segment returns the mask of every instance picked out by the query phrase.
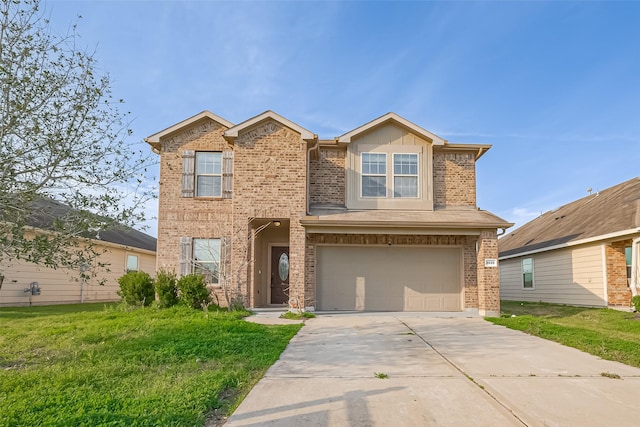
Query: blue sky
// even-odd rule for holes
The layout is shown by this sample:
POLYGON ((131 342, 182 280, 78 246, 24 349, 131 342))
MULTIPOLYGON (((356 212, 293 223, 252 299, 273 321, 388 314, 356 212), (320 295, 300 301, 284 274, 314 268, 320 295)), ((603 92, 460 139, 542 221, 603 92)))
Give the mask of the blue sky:
MULTIPOLYGON (((133 119, 131 144, 206 109, 236 124, 269 108, 326 139, 341 135, 391 110, 454 143, 474 143, 494 145, 477 163, 478 206, 520 225, 544 212, 586 195, 586 189, 600 190, 640 175, 640 2, 570 2, 560 1, 500 2, 374 2, 352 1, 343 2, 81 1, 49 0, 45 5, 55 30, 62 32, 79 16, 80 44, 95 50, 100 69, 111 74, 114 97, 124 99, 133 119)), ((157 169, 149 177, 151 186, 157 186, 157 169)), ((146 232, 156 235, 155 221, 146 232)), ((148 212, 156 214, 154 202, 148 212)))

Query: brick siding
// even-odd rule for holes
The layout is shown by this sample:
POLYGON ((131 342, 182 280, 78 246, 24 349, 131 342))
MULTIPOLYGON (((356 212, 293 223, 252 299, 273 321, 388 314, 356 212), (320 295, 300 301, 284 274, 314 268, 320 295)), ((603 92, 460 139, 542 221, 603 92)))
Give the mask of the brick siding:
POLYGON ((612 306, 618 306, 629 307, 631 304, 631 290, 628 285, 625 252, 625 247, 631 246, 631 240, 626 240, 612 243, 605 246, 606 265, 607 271, 607 294, 608 304, 612 306))
POLYGON ((328 149, 322 148, 318 159, 311 160, 310 165, 310 204, 335 204, 345 206, 345 166, 346 150, 342 148, 332 148, 328 149))
POLYGON ((475 154, 472 152, 455 152, 451 153, 438 151, 434 151, 433 162, 434 203, 435 207, 458 207, 462 206, 471 207, 476 207, 476 186, 475 163, 475 154))

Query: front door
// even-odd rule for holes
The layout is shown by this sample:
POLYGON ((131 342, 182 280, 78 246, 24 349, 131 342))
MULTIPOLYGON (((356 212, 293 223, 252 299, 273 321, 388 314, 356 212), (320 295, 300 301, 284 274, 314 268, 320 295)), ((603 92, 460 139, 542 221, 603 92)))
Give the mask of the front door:
POLYGON ((271 304, 284 304, 288 302, 289 288, 289 247, 272 247, 271 254, 271 304))

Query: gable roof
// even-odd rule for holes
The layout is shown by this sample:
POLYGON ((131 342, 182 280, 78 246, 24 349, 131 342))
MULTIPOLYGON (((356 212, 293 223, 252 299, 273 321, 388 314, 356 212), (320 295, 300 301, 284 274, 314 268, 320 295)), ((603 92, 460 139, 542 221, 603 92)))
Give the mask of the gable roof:
POLYGON ((170 134, 180 130, 201 120, 206 119, 210 119, 228 128, 235 126, 232 123, 223 118, 214 114, 207 110, 206 110, 171 126, 144 139, 143 140, 155 148, 159 148, 160 138, 164 137, 170 134))
MULTIPOLYGON (((96 232, 96 235, 86 237, 98 241, 108 242, 155 252, 157 248, 157 239, 144 233, 129 227, 122 225, 115 225, 96 232)), ((74 212, 72 208, 64 204, 54 200, 46 198, 38 198, 32 202, 32 213, 27 219, 27 225, 45 230, 53 228, 53 224, 56 218, 63 218, 74 212)))
POLYGON ((273 120, 291 129, 300 134, 302 139, 308 142, 316 141, 317 135, 276 113, 270 110, 264 112, 228 129, 224 134, 225 139, 233 143, 241 131, 245 130, 268 120, 273 120))
POLYGON ((444 139, 421 127, 392 112, 390 112, 373 120, 337 138, 339 143, 350 143, 354 137, 369 131, 388 122, 395 123, 411 131, 412 132, 429 140, 435 145, 445 145, 447 141, 444 139))
POLYGON ((640 234, 640 176, 594 194, 590 195, 548 212, 522 226, 500 239, 498 243, 500 257, 520 256, 524 254, 533 253, 594 241, 636 234, 640 234))

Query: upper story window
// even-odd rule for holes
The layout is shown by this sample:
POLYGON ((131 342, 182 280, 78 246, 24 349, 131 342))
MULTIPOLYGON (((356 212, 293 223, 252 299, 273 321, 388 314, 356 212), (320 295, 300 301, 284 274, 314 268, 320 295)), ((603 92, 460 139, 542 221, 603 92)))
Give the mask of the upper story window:
POLYGON ((418 179, 419 175, 418 170, 418 155, 414 153, 395 153, 393 156, 393 172, 394 176, 393 181, 393 193, 395 198, 414 198, 418 197, 418 179))
POLYGON ((362 153, 361 159, 362 163, 362 183, 361 187, 362 191, 362 197, 387 197, 387 168, 386 153, 362 153))
POLYGON ((196 152, 196 197, 222 197, 222 152, 196 152))
POLYGON ((348 143, 345 161, 345 204, 348 209, 362 210, 409 210, 432 211, 434 207, 434 160, 433 142, 426 139, 404 127, 389 123, 377 127, 352 137, 348 143))
POLYGON ((225 198, 231 198, 233 190, 233 151, 215 152, 217 151, 205 151, 197 152, 193 150, 182 150, 182 157, 183 164, 182 177, 182 184, 181 189, 182 197, 225 198))

